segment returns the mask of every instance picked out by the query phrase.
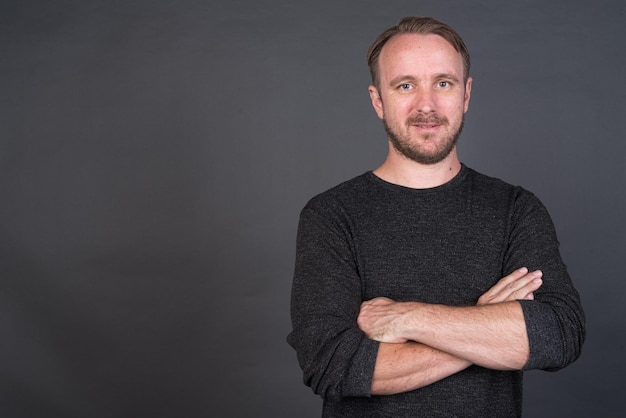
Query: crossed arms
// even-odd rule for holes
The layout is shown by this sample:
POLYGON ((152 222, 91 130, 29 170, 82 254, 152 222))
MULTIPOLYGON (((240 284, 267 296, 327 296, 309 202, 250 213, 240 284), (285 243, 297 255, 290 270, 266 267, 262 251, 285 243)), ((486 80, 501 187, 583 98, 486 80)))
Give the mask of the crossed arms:
MULTIPOLYGON (((578 357, 584 340, 584 316, 578 295, 560 258, 556 237, 547 212, 534 197, 528 195, 515 211, 502 260, 483 267, 479 274, 469 273, 462 298, 433 297, 428 300, 414 293, 402 300, 424 300, 432 303, 398 302, 374 296, 385 295, 399 301, 404 295, 405 275, 396 271, 411 271, 407 286, 413 286, 413 278, 430 277, 431 271, 415 269, 411 263, 388 270, 387 251, 381 253, 378 242, 355 250, 351 220, 347 221, 321 205, 303 210, 299 227, 291 309, 293 328, 287 340, 296 351, 305 382, 316 393, 329 400, 405 392, 434 383, 474 365, 497 370, 536 369, 557 370, 568 365, 578 357), (489 280, 483 278, 524 265, 532 269, 541 268, 543 282, 535 281, 541 273, 519 269, 505 277, 483 294, 489 280)), ((453 276, 462 280, 462 266, 453 276)), ((446 266, 445 261, 438 260, 438 266, 446 266)))
POLYGON ((362 303, 357 322, 359 327, 369 338, 380 342, 372 381, 371 394, 376 395, 394 394, 423 387, 460 371, 474 364, 497 370, 520 370, 526 364, 529 354, 529 344, 522 309, 517 300, 533 300, 534 293, 542 284, 540 271, 529 272, 526 268, 521 268, 506 276, 479 298, 477 306, 457 307, 416 302, 398 302, 385 298, 376 298, 362 303))

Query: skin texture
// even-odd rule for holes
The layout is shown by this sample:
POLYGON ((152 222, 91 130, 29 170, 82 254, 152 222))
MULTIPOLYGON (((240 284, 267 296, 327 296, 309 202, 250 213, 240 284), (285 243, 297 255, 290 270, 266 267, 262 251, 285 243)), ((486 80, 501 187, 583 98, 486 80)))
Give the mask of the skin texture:
MULTIPOLYGON (((517 299, 533 299, 533 292, 541 286, 541 272, 521 268, 502 279, 478 299, 476 306, 456 307, 416 302, 397 302, 382 297, 363 302, 357 323, 368 337, 380 342, 372 385, 372 394, 392 394, 415 389, 435 382, 474 364, 498 370, 522 369, 529 357, 528 339, 521 307, 517 299)), ((444 184, 456 176, 461 168, 456 149, 456 142, 462 127, 464 115, 469 109, 472 79, 464 80, 462 56, 445 40, 437 35, 401 34, 390 39, 381 51, 379 62, 380 84, 369 88, 371 102, 378 116, 384 123, 389 136, 389 149, 387 160, 373 173, 388 182, 411 188, 431 188, 444 184)))
POLYGON ((518 299, 533 300, 533 294, 542 284, 540 271, 528 272, 527 268, 522 268, 505 277, 480 297, 477 306, 460 308, 409 302, 395 302, 386 298, 378 298, 363 302, 357 323, 370 339, 381 341, 372 384, 372 394, 377 395, 393 394, 416 389, 435 382, 475 364, 494 369, 507 370, 522 369, 528 358, 528 342, 518 299))
POLYGON ((379 60, 380 87, 370 86, 369 91, 372 104, 378 116, 384 123, 390 133, 389 150, 386 162, 373 173, 389 182, 415 188, 435 187, 452 179, 460 170, 461 166, 456 153, 456 138, 460 132, 464 115, 469 107, 472 79, 463 80, 463 65, 461 57, 447 41, 436 35, 402 34, 390 39, 381 52, 379 60), (398 149, 397 143, 403 147, 398 149))

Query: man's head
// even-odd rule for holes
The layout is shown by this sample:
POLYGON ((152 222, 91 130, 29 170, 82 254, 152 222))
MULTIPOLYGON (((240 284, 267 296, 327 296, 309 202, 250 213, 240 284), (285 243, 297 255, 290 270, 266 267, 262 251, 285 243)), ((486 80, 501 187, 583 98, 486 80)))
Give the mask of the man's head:
POLYGON ((399 25, 389 29, 379 36, 367 53, 373 84, 369 89, 372 104, 387 131, 393 157, 397 155, 403 157, 399 162, 411 160, 420 164, 431 165, 456 158, 456 143, 462 129, 464 117, 469 105, 472 80, 469 76, 469 55, 463 42, 456 32, 447 25, 432 18, 413 17, 402 19, 399 25))
POLYGON ((469 51, 460 35, 451 27, 445 23, 431 17, 423 17, 415 16, 402 18, 398 24, 386 30, 377 37, 370 47, 367 53, 367 62, 369 67, 373 85, 379 88, 379 75, 378 62, 381 51, 385 44, 392 38, 397 35, 405 33, 410 33, 426 35, 427 34, 432 34, 440 36, 450 43, 457 52, 461 54, 464 68, 464 81, 466 82, 469 76, 470 70, 470 56, 469 51))

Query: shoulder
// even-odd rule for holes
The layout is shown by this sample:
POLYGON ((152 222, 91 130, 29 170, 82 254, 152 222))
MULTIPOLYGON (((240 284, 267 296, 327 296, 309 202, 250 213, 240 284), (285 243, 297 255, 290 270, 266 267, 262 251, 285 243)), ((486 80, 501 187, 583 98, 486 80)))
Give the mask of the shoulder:
POLYGON ((369 178, 372 174, 367 172, 320 193, 309 200, 301 211, 299 219, 299 236, 307 236, 309 240, 311 235, 327 236, 329 234, 336 237, 349 235, 355 221, 361 217, 365 200, 364 196, 372 185, 369 178))
POLYGON ((501 199, 511 200, 516 202, 523 201, 538 200, 534 194, 520 185, 514 185, 497 178, 480 173, 470 168, 467 168, 468 172, 467 180, 471 183, 474 193, 487 195, 492 197, 498 197, 501 199))
POLYGON ((318 211, 326 209, 350 206, 360 203, 370 191, 372 186, 371 172, 366 172, 329 189, 311 198, 305 206, 305 209, 312 209, 318 211))
POLYGON ((536 195, 527 189, 519 185, 513 185, 498 178, 485 175, 468 168, 468 180, 472 190, 472 195, 476 202, 481 205, 489 206, 498 211, 505 210, 511 217, 516 218, 531 216, 537 216, 541 218, 550 218, 544 205, 536 195))
POLYGON ((300 212, 300 226, 313 225, 322 226, 336 230, 346 231, 352 228, 356 222, 369 217, 369 207, 378 205, 375 201, 380 199, 374 175, 370 172, 366 172, 327 190, 311 198, 300 212))

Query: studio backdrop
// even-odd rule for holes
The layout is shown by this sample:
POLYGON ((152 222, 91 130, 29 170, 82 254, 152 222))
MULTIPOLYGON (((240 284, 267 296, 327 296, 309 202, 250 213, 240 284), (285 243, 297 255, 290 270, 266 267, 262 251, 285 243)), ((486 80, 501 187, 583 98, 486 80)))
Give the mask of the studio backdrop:
POLYGON ((462 162, 479 171, 533 191, 547 206, 557 227, 562 254, 586 309, 588 336, 580 360, 559 373, 526 373, 524 411, 526 417, 615 417, 622 413, 626 305, 624 301, 626 130, 622 117, 626 108, 625 65, 626 7, 622 1, 364 1, 204 1, 4 0, 0 2, 0 417, 319 417, 322 401, 304 385, 295 354, 284 340, 290 331, 289 302, 298 212, 312 196, 383 163, 387 148, 385 133, 369 102, 365 52, 376 35, 406 15, 431 15, 452 24, 466 40, 472 55, 473 97, 458 148, 462 162))

